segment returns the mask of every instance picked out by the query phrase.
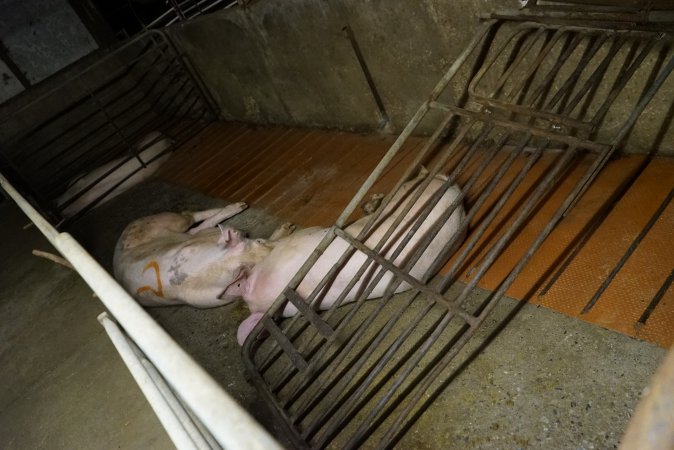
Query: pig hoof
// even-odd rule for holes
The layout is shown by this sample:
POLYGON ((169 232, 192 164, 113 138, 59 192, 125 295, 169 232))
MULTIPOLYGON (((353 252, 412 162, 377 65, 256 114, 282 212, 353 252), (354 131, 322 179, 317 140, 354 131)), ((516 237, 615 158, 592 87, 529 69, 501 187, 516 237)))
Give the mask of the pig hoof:
POLYGON ((377 194, 373 194, 367 202, 363 204, 362 208, 366 215, 372 214, 374 212, 378 209, 385 195, 381 193, 377 194))
POLYGON ((290 234, 294 232, 296 228, 296 225, 290 222, 286 222, 288 223, 284 223, 281 227, 281 229, 289 235, 290 234))
POLYGON ((294 232, 296 227, 292 222, 287 222, 276 228, 270 237, 268 241, 273 241, 288 236, 294 232))

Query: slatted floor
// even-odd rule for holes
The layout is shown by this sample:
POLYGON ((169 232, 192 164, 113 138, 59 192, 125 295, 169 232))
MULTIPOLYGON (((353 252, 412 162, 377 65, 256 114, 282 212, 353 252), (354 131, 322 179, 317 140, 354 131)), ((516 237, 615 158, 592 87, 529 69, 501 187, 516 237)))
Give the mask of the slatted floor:
MULTIPOLYGON (((674 203, 669 205, 589 313, 581 315, 581 310, 594 294, 674 185, 674 158, 654 158, 633 185, 545 294, 540 296, 541 289, 560 265, 565 253, 594 215, 616 189, 643 160, 643 156, 630 156, 611 162, 581 200, 560 224, 508 291, 509 296, 540 304, 563 313, 667 347, 674 343, 674 288, 666 282, 674 267, 674 203), (639 324, 639 318, 657 293, 664 289, 664 295, 646 322, 639 324)), ((242 201, 301 226, 328 226, 334 221, 392 143, 393 137, 276 127, 260 128, 231 123, 215 123, 180 148, 159 172, 161 178, 213 196, 233 201, 242 201)), ((493 290, 527 248, 587 167, 589 160, 580 162, 534 216, 482 280, 481 286, 493 290)), ((398 177, 422 141, 411 139, 372 192, 384 192, 398 177)), ((490 242, 498 237, 500 230, 496 227, 485 234, 483 245, 478 245, 463 272, 462 279, 467 280, 490 242)), ((541 173, 532 172, 518 190, 523 194, 541 173)), ((494 224, 508 223, 510 208, 506 207, 494 224)), ((546 155, 544 161, 552 162, 555 155, 546 155)), ((517 203, 516 194, 510 203, 513 208, 517 203)), ((479 212, 474 219, 475 224, 481 220, 479 212)))

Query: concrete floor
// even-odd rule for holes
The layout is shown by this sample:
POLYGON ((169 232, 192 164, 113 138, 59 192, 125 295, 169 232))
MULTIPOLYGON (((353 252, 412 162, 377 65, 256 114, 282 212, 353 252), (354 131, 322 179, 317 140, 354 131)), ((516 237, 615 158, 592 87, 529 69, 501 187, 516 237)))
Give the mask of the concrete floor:
MULTIPOLYGON (((399 443, 399 448, 566 448, 570 449, 613 448, 619 439, 643 388, 665 353, 663 349, 543 308, 503 299, 465 356, 471 363, 442 375, 433 400, 399 443)), ((0 330, 2 358, 1 373, 7 381, 0 393, 0 448, 166 448, 171 445, 95 318, 103 308, 77 276, 66 269, 30 255, 32 248, 50 249, 35 229, 21 230, 26 221, 13 205, 0 204, 0 228, 5 238, 0 247, 4 263, 0 278, 2 285, 0 330)), ((202 311, 186 307, 155 308, 149 313, 214 376, 232 395, 277 436, 280 429, 254 388, 246 382, 235 338, 236 325, 248 314, 242 305, 233 305, 202 311)), ((134 218, 164 210, 198 209, 222 202, 159 182, 151 182, 114 200, 83 219, 71 230, 104 266, 110 266, 113 245, 122 228, 134 218)), ((252 237, 267 236, 279 221, 254 209, 237 216, 233 225, 248 230, 252 237)))
POLYGON ((0 206, 0 256, 3 261, 0 268, 0 378, 4 380, 0 393, 0 449, 170 449, 172 444, 96 318, 104 308, 77 274, 69 269, 31 255, 32 249, 54 251, 36 228, 21 229, 29 221, 13 203, 3 201, 0 206))

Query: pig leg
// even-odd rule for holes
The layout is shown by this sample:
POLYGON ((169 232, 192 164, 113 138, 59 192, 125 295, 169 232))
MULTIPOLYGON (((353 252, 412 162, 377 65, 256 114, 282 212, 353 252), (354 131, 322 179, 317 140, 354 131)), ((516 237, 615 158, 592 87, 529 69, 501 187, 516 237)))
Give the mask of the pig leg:
POLYGON ((293 233, 295 229, 295 225, 289 222, 286 222, 276 229, 269 238, 270 241, 277 240, 281 238, 286 237, 293 233))
POLYGON ((263 317, 264 313, 260 312, 255 312, 257 313, 253 313, 239 325, 237 332, 237 338, 238 344, 242 346, 248 336, 259 321, 263 317))
POLYGON ((193 218, 194 223, 202 221, 202 223, 188 231, 189 234, 195 234, 202 230, 214 227, 219 223, 239 213, 248 207, 246 204, 242 202, 231 204, 223 208, 218 208, 190 213, 183 213, 189 215, 193 218))

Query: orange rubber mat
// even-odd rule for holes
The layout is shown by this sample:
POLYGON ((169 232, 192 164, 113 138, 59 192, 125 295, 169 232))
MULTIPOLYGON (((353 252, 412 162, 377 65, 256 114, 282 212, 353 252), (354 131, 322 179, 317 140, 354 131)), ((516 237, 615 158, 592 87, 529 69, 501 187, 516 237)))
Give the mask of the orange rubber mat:
MULTIPOLYGON (((580 313, 674 186, 674 158, 654 158, 543 296, 541 289, 555 272, 588 223, 618 187, 644 160, 642 156, 629 156, 612 161, 544 243, 507 292, 510 297, 526 300, 616 331, 668 347, 674 343, 674 287, 670 286, 643 325, 638 322, 645 309, 663 286, 674 267, 674 203, 668 206, 588 314, 580 313)), ((212 196, 234 201, 241 201, 303 226, 327 226, 332 224, 392 143, 394 137, 278 127, 258 128, 234 123, 215 123, 179 149, 161 169, 159 177, 212 196)), ((518 261, 587 168, 590 159, 577 163, 480 281, 480 287, 493 290, 518 261)), ((469 280, 475 266, 479 264, 489 244, 499 237, 499 231, 510 221, 519 199, 535 182, 556 155, 544 155, 496 218, 461 269, 462 280, 469 280)), ((422 139, 410 139, 373 191, 382 192, 401 175, 422 139)), ((483 218, 479 211, 471 222, 473 229, 483 218)), ((485 209, 498 198, 499 188, 485 204, 485 209)), ((514 173, 525 160, 523 156, 510 170, 514 173)), ((498 167, 498 157, 491 166, 498 167)))

